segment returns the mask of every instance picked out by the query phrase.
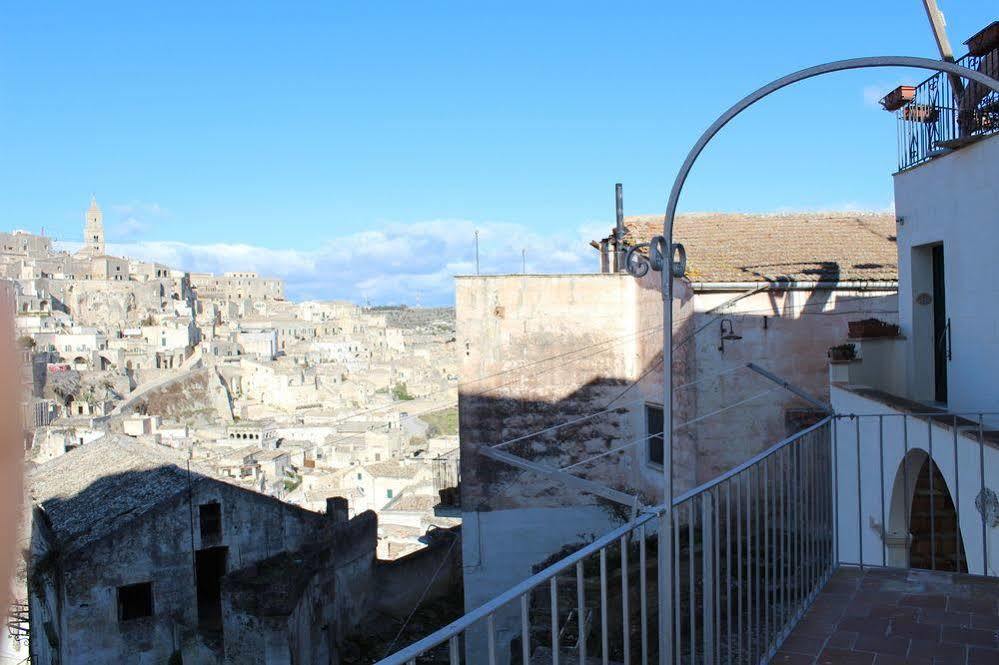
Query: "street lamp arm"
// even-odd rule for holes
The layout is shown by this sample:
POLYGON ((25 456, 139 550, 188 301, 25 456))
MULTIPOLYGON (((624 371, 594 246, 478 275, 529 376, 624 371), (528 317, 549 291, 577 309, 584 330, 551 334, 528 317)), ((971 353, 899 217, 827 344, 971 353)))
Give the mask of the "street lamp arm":
POLYGON ((669 196, 664 222, 664 235, 668 243, 672 243, 672 233, 679 196, 688 175, 694 163, 708 142, 731 120, 750 106, 774 92, 797 82, 834 72, 856 69, 895 67, 913 68, 931 70, 959 76, 975 81, 999 93, 999 80, 994 79, 981 72, 946 61, 907 56, 874 56, 841 60, 815 66, 798 71, 771 82, 743 98, 724 113, 704 132, 689 152, 675 180, 669 196))
POLYGON ((659 625, 660 665, 672 665, 674 657, 673 631, 671 626, 673 587, 672 447, 673 443, 672 392, 672 367, 673 279, 682 275, 681 262, 685 263, 682 249, 675 248, 672 237, 676 210, 681 190, 694 163, 708 142, 730 121, 745 109, 772 93, 796 82, 833 72, 855 69, 886 67, 902 67, 932 70, 975 81, 999 93, 999 81, 979 72, 950 62, 925 58, 900 56, 882 56, 841 60, 804 69, 771 82, 745 97, 722 114, 701 136, 689 152, 677 175, 670 193, 663 225, 663 235, 651 240, 649 257, 641 267, 633 252, 629 255, 628 270, 638 269, 644 276, 650 267, 655 270, 657 259, 664 259, 661 271, 663 302, 664 427, 663 474, 664 494, 659 526, 660 539, 659 548, 666 556, 658 556, 659 596, 659 625), (673 261, 676 252, 680 252, 680 261, 673 261))

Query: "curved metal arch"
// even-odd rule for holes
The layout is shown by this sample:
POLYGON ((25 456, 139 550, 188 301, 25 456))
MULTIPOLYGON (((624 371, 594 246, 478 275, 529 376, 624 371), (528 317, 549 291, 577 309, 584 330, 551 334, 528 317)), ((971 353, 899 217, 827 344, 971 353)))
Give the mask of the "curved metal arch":
POLYGON ((829 73, 857 69, 888 67, 900 67, 932 70, 955 75, 975 81, 999 93, 999 81, 977 71, 949 62, 918 57, 902 56, 875 56, 836 61, 800 70, 769 83, 743 98, 724 113, 703 133, 688 154, 675 180, 669 197, 664 222, 664 234, 668 243, 672 245, 672 233, 677 205, 682 188, 694 163, 708 142, 729 122, 747 108, 774 92, 795 83, 829 73))
MULTIPOLYGON (((690 151, 682 165, 671 190, 664 219, 664 235, 654 242, 665 249, 665 261, 671 264, 661 268, 663 303, 664 417, 663 506, 660 525, 672 524, 672 455, 673 437, 672 362, 673 358, 672 325, 674 265, 672 265, 674 244, 672 235, 677 204, 682 188, 695 161, 709 141, 730 121, 745 109, 774 92, 794 83, 828 73, 856 69, 886 67, 901 67, 923 69, 957 75, 977 82, 999 93, 999 81, 977 71, 948 62, 916 57, 898 56, 883 56, 849 59, 823 64, 795 72, 765 85, 742 99, 720 116, 701 136, 690 151)), ((660 665, 672 664, 674 652, 673 632, 669 624, 667 607, 673 596, 671 568, 673 564, 673 530, 667 526, 661 530, 661 550, 668 554, 658 557, 658 577, 665 582, 659 586, 659 617, 660 665)))

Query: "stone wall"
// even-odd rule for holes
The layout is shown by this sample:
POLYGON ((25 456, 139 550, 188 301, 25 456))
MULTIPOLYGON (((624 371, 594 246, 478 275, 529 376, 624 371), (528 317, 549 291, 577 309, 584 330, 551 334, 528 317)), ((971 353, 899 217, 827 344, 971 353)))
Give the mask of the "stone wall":
MULTIPOLYGON (((227 547, 227 570, 236 570, 285 550, 298 549, 322 536, 327 522, 324 517, 224 483, 195 477, 190 498, 185 494, 167 500, 126 529, 114 532, 81 551, 61 550, 54 561, 59 610, 57 640, 61 665, 101 662, 166 662, 174 652, 201 653, 204 647, 194 628, 198 623, 194 573, 194 551, 209 547, 227 547), (117 587, 144 582, 152 582, 154 614, 150 617, 123 622, 118 620, 117 587), (212 502, 221 503, 223 535, 216 541, 201 543, 198 505, 212 502)), ((43 627, 32 625, 32 634, 42 635, 43 627)), ((42 664, 55 661, 37 660, 42 664)))

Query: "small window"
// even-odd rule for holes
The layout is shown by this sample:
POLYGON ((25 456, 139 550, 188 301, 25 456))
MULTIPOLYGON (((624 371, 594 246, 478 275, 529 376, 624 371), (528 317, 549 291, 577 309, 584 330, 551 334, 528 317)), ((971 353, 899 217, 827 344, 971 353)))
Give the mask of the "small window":
POLYGON ((393 499, 393 490, 391 489, 387 489, 386 493, 386 497, 391 499, 392 497, 393 499))
POLYGON ((357 477, 358 480, 362 480, 362 474, 358 472, 357 477))
POLYGON ((120 621, 126 621, 153 616, 153 598, 151 581, 117 587, 118 615, 120 621))
POLYGON ((216 540, 222 537, 222 521, 220 504, 214 502, 199 505, 200 531, 202 541, 216 540))
POLYGON ((662 406, 652 405, 646 405, 645 409, 646 415, 646 431, 648 455, 648 461, 652 464, 663 466, 664 460, 664 439, 663 435, 664 427, 664 415, 662 406))

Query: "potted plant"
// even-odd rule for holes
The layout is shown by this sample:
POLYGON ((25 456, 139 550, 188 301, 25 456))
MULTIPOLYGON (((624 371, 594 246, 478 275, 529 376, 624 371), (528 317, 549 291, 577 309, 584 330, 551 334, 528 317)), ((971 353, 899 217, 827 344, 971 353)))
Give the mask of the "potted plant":
POLYGON ((999 21, 995 21, 974 35, 965 42, 969 50, 969 54, 973 56, 983 56, 995 49, 999 47, 999 21))
POLYGON ((830 347, 828 351, 828 356, 832 362, 846 362, 856 358, 856 349, 855 345, 851 343, 830 347))
POLYGON ((853 339, 862 338, 881 338, 898 337, 900 334, 900 329, 898 325, 875 318, 869 318, 861 320, 848 322, 848 336, 853 339))
POLYGON ((916 87, 903 85, 897 87, 880 100, 880 103, 886 111, 896 111, 915 99, 916 87))
POLYGON ((939 118, 939 110, 936 106, 924 104, 909 104, 902 109, 903 118, 908 121, 914 122, 933 123, 939 118))

